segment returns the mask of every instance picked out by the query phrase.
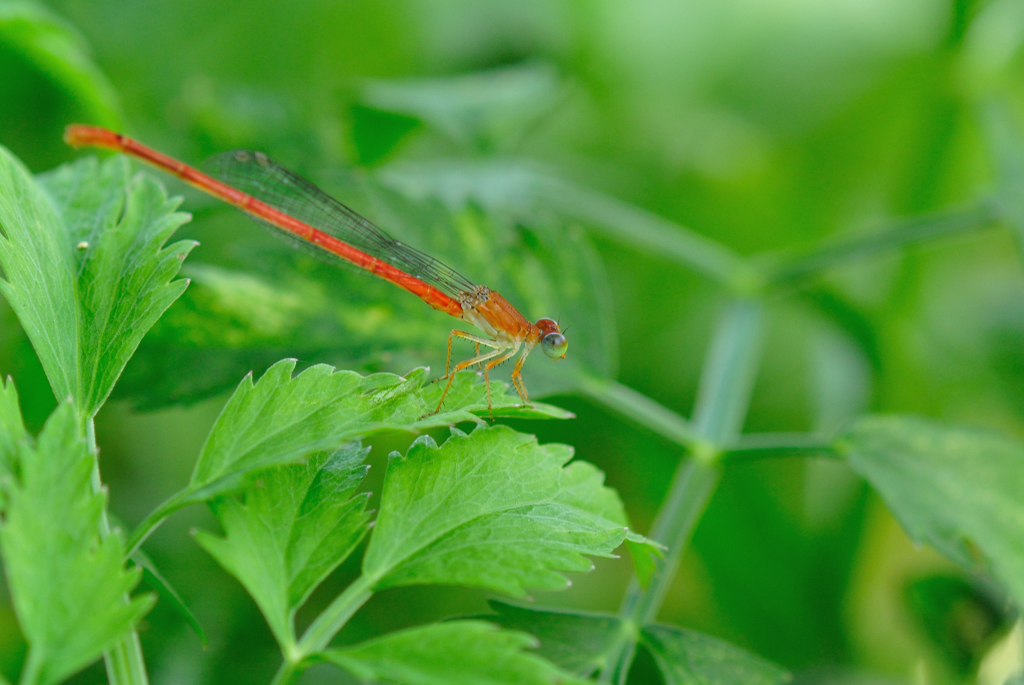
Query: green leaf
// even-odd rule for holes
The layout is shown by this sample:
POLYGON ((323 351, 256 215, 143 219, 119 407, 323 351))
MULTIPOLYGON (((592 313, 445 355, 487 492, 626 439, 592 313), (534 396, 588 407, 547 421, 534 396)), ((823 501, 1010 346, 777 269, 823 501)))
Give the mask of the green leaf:
POLYGON ((328 651, 323 657, 346 670, 365 683, 388 682, 409 685, 505 685, 511 683, 545 685, 582 683, 570 675, 526 650, 537 643, 525 633, 498 630, 497 626, 479 621, 462 620, 398 631, 351 647, 328 651))
POLYGON ((105 125, 115 125, 119 120, 119 107, 116 93, 106 77, 91 60, 86 42, 72 26, 42 6, 28 2, 6 2, 0 5, 0 42, 22 54, 43 73, 63 87, 83 109, 89 120, 105 125))
POLYGON ((585 613, 527 608, 492 600, 488 603, 498 616, 484 615, 475 618, 494 622, 507 629, 530 633, 538 639, 537 655, 578 676, 587 676, 609 665, 618 639, 623 633, 623 623, 618 617, 608 614, 585 613))
POLYGON ((616 513, 617 495, 603 485, 603 474, 585 461, 565 465, 574 456, 570 446, 538 444, 535 438, 499 425, 489 429, 481 427, 468 436, 456 430, 441 448, 427 435, 417 439, 405 457, 393 453, 384 481, 380 513, 363 564, 363 573, 378 589, 402 585, 429 583, 477 586, 523 597, 526 588, 561 589, 570 584, 559 572, 587 572, 593 567, 585 555, 606 557, 626 539, 627 527, 606 517, 616 513))
MULTIPOLYGON (((488 414, 486 388, 475 381, 474 372, 457 374, 441 412, 429 415, 436 407, 444 388, 444 383, 427 384, 427 369, 416 369, 405 377, 382 373, 366 376, 317 364, 292 378, 296 360, 282 360, 269 369, 255 385, 250 376, 243 380, 219 416, 198 459, 189 485, 158 508, 133 533, 129 548, 134 549, 167 515, 189 504, 208 500, 246 487, 261 469, 299 462, 318 452, 337 450, 346 443, 381 431, 396 430, 415 432, 466 421, 480 422, 488 414)), ((556 407, 539 403, 525 408, 518 406, 519 398, 509 397, 502 385, 491 384, 494 417, 543 418, 570 418, 572 414, 556 407)))
MULTIPOLYGON (((12 379, 7 377, 6 381, 0 381, 0 484, 15 472, 20 446, 28 438, 20 410, 17 391, 12 379)), ((0 487, 0 511, 5 507, 6 501, 3 489, 0 487)))
POLYGON ((0 262, 6 278, 0 286, 33 344, 58 398, 72 397, 83 417, 92 417, 103 403, 144 334, 186 287, 186 281, 171 281, 194 243, 183 241, 163 249, 164 242, 188 217, 173 211, 178 201, 169 201, 162 187, 144 174, 131 179, 126 159, 114 158, 101 165, 91 158, 58 168, 35 182, 23 167, 4 150, 0 151, 0 262))
POLYGON ((631 557, 638 582, 642 588, 646 589, 657 570, 657 560, 664 557, 661 546, 648 540, 639 541, 627 536, 626 545, 631 557))
POLYGON ((664 625, 651 625, 640 631, 639 635, 629 633, 636 630, 614 615, 533 609, 492 601, 491 606, 499 615, 477 617, 495 622, 504 628, 527 632, 540 640, 538 655, 579 676, 586 676, 611 666, 623 639, 634 641, 638 639, 651 650, 668 685, 775 685, 789 680, 789 675, 783 669, 725 641, 696 632, 664 625))
POLYGON ((8 480, 5 487, 8 503, 5 520, 0 531, 0 542, 15 609, 29 648, 22 678, 23 683, 56 683, 89 664, 134 626, 153 604, 153 597, 146 596, 127 601, 125 597, 138 583, 140 571, 124 569, 124 550, 119 532, 102 538, 99 531, 106 497, 94 491, 90 482, 96 461, 79 432, 76 415, 69 403, 62 403, 48 421, 35 447, 23 440, 19 454, 20 478, 8 480))
POLYGON ((654 657, 664 677, 666 685, 776 685, 787 682, 792 678, 789 673, 775 665, 725 641, 696 632, 663 625, 650 625, 641 632, 641 640, 654 657))
MULTIPOLYGON (((216 421, 193 472, 189 488, 193 492, 221 492, 220 485, 236 482, 240 476, 265 467, 297 462, 316 452, 339 449, 346 442, 387 430, 417 431, 464 421, 478 421, 487 414, 486 388, 472 382, 475 376, 472 372, 458 376, 444 402, 455 409, 427 416, 435 407, 445 386, 441 383, 427 385, 426 369, 416 369, 404 378, 390 374, 361 375, 351 371, 340 371, 326 365, 316 365, 293 377, 296 360, 283 360, 270 368, 254 386, 250 377, 243 380, 216 421)), ((504 392, 492 387, 492 400, 496 414, 531 418, 572 416, 563 410, 540 403, 524 409, 504 392)))
POLYGON ((964 567, 975 570, 984 565, 1007 586, 1018 602, 1024 602, 1024 550, 1019 543, 1024 537, 1024 444, 992 433, 949 427, 920 419, 904 417, 869 417, 856 422, 838 439, 837 447, 853 467, 873 485, 913 539, 926 542, 964 567))
POLYGON ((264 471, 257 486, 248 490, 240 497, 228 497, 214 501, 213 509, 225 532, 224 538, 201 531, 196 534, 197 541, 226 569, 239 579, 256 601, 284 650, 295 644, 293 615, 317 585, 347 557, 366 533, 369 516, 364 509, 367 496, 352 497, 368 468, 363 462, 368 450, 354 442, 333 453, 324 452, 311 456, 307 463, 280 467, 264 471))
POLYGON ((497 147, 507 147, 519 141, 527 130, 556 105, 562 86, 557 72, 550 64, 532 63, 449 77, 409 80, 371 81, 364 86, 361 93, 362 102, 378 110, 414 117, 428 124, 454 141, 466 147, 488 150, 497 147))

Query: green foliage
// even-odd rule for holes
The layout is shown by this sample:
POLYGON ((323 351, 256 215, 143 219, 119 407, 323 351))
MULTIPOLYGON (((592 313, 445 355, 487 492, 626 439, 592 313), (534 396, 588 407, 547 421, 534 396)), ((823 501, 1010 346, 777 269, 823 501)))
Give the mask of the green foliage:
MULTIPOLYGON (((443 385, 425 386, 426 369, 419 369, 404 379, 387 373, 367 376, 322 365, 312 367, 292 378, 295 360, 285 360, 272 367, 254 386, 249 378, 244 380, 223 410, 211 432, 191 478, 189 489, 193 491, 215 488, 220 481, 232 481, 242 474, 264 467, 296 461, 313 452, 336 449, 349 440, 380 431, 402 429, 410 431, 462 421, 475 421, 486 412, 486 390, 481 387, 467 387, 470 374, 460 375, 460 387, 450 392, 446 401, 459 407, 454 411, 428 415, 443 390, 443 385)), ((565 417, 565 411, 546 405, 522 411, 531 416, 565 417)), ((493 393, 492 400, 499 410, 516 406, 504 393, 493 393)))
POLYGON ((778 685, 790 680, 789 674, 778 667, 727 642, 691 631, 660 625, 653 625, 645 628, 642 634, 642 642, 653 654, 664 676, 666 685, 729 685, 733 683, 742 683, 750 685, 778 685))
POLYGON ((34 2, 15 1, 0 4, 0 42, 14 48, 34 63, 39 70, 47 75, 72 94, 73 99, 82 106, 94 121, 114 126, 119 119, 119 107, 116 92, 106 77, 91 60, 86 42, 75 29, 60 17, 34 2))
MULTIPOLYGON (((155 328, 129 366, 116 396, 149 408, 194 402, 234 386, 239 376, 253 369, 259 374, 286 353, 348 366, 354 359, 370 361, 374 367, 402 371, 428 360, 439 376, 444 367, 447 334, 458 324, 390 284, 357 272, 325 265, 275 241, 244 271, 206 265, 188 267, 193 283, 181 301, 155 328)), ((499 291, 527 317, 560 316, 571 327, 569 356, 556 364, 536 353, 525 365, 527 387, 533 396, 578 391, 589 376, 607 377, 614 373, 617 355, 613 321, 607 303, 608 283, 594 248, 586 236, 547 213, 529 210, 481 212, 474 196, 461 194, 459 181, 423 187, 405 182, 390 168, 369 179, 347 175, 328 187, 399 239, 447 261, 469 277, 499 291)), ((253 241, 260 238, 248 220, 226 207, 224 220, 233 223, 253 241)), ((452 361, 470 356, 472 345, 455 341, 452 361)), ((496 370, 491 380, 503 377, 496 370)))
POLYGON ((204 631, 198 620, 178 592, 163 575, 149 556, 141 549, 137 549, 130 557, 133 563, 142 569, 143 582, 156 591, 160 599, 168 603, 173 610, 177 612, 198 637, 200 642, 204 647, 208 647, 208 640, 204 631))
POLYGON ((439 448, 428 436, 417 440, 406 456, 392 455, 386 475, 378 520, 363 563, 363 573, 380 588, 420 583, 454 584, 482 587, 517 596, 525 595, 525 588, 560 589, 568 585, 558 571, 585 572, 593 566, 583 555, 607 556, 626 539, 625 515, 616 494, 603 486, 603 474, 584 462, 567 463, 574 453, 564 445, 538 445, 535 438, 499 426, 467 435, 456 432, 439 448))
POLYGON ((0 262, 5 274, 0 287, 34 345, 57 398, 72 397, 83 419, 91 418, 107 398, 125 365, 146 332, 186 287, 187 281, 171 281, 194 243, 182 241, 164 249, 163 245, 188 216, 173 212, 178 203, 167 198, 162 186, 144 175, 131 179, 126 161, 117 158, 99 166, 93 158, 65 166, 43 177, 38 185, 9 153, 0 149, 0 262))
MULTIPOLYGON (((269 369, 254 386, 250 376, 243 380, 219 416, 196 463, 189 485, 170 499, 132 535, 135 542, 146 536, 165 516, 186 505, 207 500, 242 487, 250 476, 268 467, 297 462, 317 452, 338 450, 344 443, 386 430, 418 431, 462 421, 477 421, 489 414, 486 388, 473 382, 475 374, 466 371, 457 376, 445 401, 453 409, 431 414, 440 399, 445 384, 426 384, 426 369, 416 369, 404 378, 390 374, 361 375, 350 371, 338 371, 327 365, 315 365, 292 378, 296 360, 282 360, 269 369)), ((491 390, 494 415, 530 418, 566 418, 572 415, 556 407, 539 403, 523 408, 500 387, 491 390)))
POLYGON ((660 258, 667 258, 740 290, 758 287, 758 276, 753 267, 728 248, 684 227, 603 193, 582 187, 556 175, 539 165, 514 159, 480 160, 446 159, 441 161, 411 162, 390 165, 379 172, 381 180, 414 196, 437 195, 453 205, 465 202, 478 202, 492 212, 533 215, 554 212, 565 220, 583 222, 591 229, 617 242, 660 258))
POLYGON ((920 419, 900 417, 870 417, 856 422, 839 438, 838 447, 852 466, 874 486, 913 538, 931 545, 968 570, 986 566, 1007 586, 1018 602, 1024 601, 1024 555, 1019 542, 1024 536, 1024 444, 993 433, 955 428, 920 419))
POLYGON ((535 645, 535 640, 523 633, 497 630, 495 626, 482 622, 464 620, 404 630, 347 648, 331 650, 323 656, 348 671, 365 683, 394 682, 406 685, 448 685, 452 683, 471 685, 568 685, 582 682, 525 650, 535 645))
POLYGON ((778 685, 791 679, 789 674, 781 668, 727 642, 693 631, 657 624, 648 625, 635 634, 636 629, 618 617, 611 615, 537 610, 492 601, 491 606, 498 613, 497 617, 486 617, 508 629, 526 631, 536 636, 540 643, 538 653, 568 671, 583 676, 607 670, 615 665, 617 647, 624 638, 644 645, 654 656, 665 682, 669 685, 778 685))
MULTIPOLYGON (((17 391, 12 379, 0 380, 0 481, 11 476, 15 473, 20 445, 27 437, 18 401, 17 391)), ((6 502, 2 488, 0 488, 0 510, 6 502)))
POLYGON ((313 454, 306 463, 266 470, 256 486, 248 490, 239 498, 230 497, 214 500, 213 509, 226 535, 222 538, 201 531, 196 534, 197 541, 226 569, 240 580, 259 605, 279 643, 286 648, 295 644, 293 620, 295 612, 320 582, 350 554, 366 532, 369 516, 364 510, 365 497, 351 497, 368 468, 362 463, 367 451, 354 442, 333 452, 313 454))
POLYGON ((446 78, 422 79, 407 82, 385 81, 370 82, 361 89, 360 100, 367 105, 383 112, 396 113, 420 120, 468 150, 492 150, 513 147, 536 121, 550 111, 562 85, 553 65, 536 63, 512 66, 486 72, 446 78))
POLYGON ((623 633, 623 622, 615 615, 546 610, 518 606, 493 600, 489 604, 497 615, 477 617, 492 621, 507 629, 527 632, 535 636, 539 643, 537 652, 546 659, 570 672, 580 676, 587 676, 603 669, 610 664, 616 641, 623 633))
MULTIPOLYGON (((252 594, 281 646, 290 668, 300 668, 303 659, 321 650, 352 612, 376 590, 411 584, 448 584, 483 587, 522 597, 526 588, 561 589, 568 584, 559 571, 585 572, 593 568, 586 556, 607 556, 627 538, 640 550, 652 544, 627 529, 624 510, 615 492, 603 486, 603 474, 585 462, 568 463, 573 451, 564 445, 539 446, 535 438, 504 427, 483 428, 478 414, 486 414, 486 394, 469 374, 459 374, 448 412, 424 416, 442 388, 424 385, 423 368, 403 378, 388 374, 362 375, 318 365, 292 378, 293 360, 273 366, 256 385, 244 380, 214 425, 188 488, 170 501, 176 507, 190 501, 209 500, 225 536, 198 532, 197 541, 252 594), (295 613, 324 578, 348 557, 369 528, 364 495, 353 496, 367 469, 363 462, 367 452, 355 441, 383 430, 419 430, 470 420, 479 426, 469 435, 456 430, 440 448, 428 435, 417 439, 406 456, 392 455, 386 472, 381 507, 363 563, 363 574, 316 622, 302 641, 295 640, 295 613)), ((554 417, 566 416, 563 411, 543 405, 512 409, 510 398, 498 392, 495 411, 554 417)), ((173 508, 166 504, 157 514, 164 516, 173 508)))
POLYGON ((1019 247, 1024 244, 1024 203, 1022 191, 1024 187, 1024 143, 1019 124, 1005 103, 1001 101, 988 102, 983 112, 983 121, 997 176, 997 184, 995 196, 992 201, 1002 218, 1014 229, 1019 247))
POLYGON ((84 36, 69 22, 54 12, 52 3, 41 3, 34 0, 6 0, 0 3, 0 82, 4 86, 0 93, 0 138, 30 166, 37 169, 48 168, 68 159, 60 133, 70 120, 81 120, 117 127, 121 121, 121 110, 118 93, 96 62, 84 36))
MULTIPOLYGON (((450 320, 380 280, 333 270, 267 243, 234 211, 190 194, 205 263, 188 268, 195 284, 153 325, 180 285, 170 281, 184 247, 160 251, 173 207, 143 179, 129 180, 123 161, 70 167, 36 180, 0 159, 0 265, 14 312, 0 303, 0 365, 18 379, 24 421, 11 383, 0 396, 0 479, 19 484, 18 454, 53 406, 44 371, 61 401, 72 394, 79 430, 104 442, 104 471, 127 512, 145 511, 186 444, 202 442, 208 407, 139 418, 117 407, 90 421, 111 390, 140 407, 161 408, 225 395, 250 371, 211 437, 190 485, 137 529, 135 544, 175 507, 208 499, 225 534, 198 538, 255 598, 285 654, 278 684, 325 657, 364 679, 412 682, 497 681, 518 663, 530 683, 568 680, 539 659, 622 682, 780 682, 782 671, 716 639, 652 622, 659 619, 728 635, 811 680, 823 664, 834 678, 900 679, 917 668, 937 682, 998 678, 987 630, 956 596, 932 604, 929 625, 966 630, 938 635, 886 617, 907 615, 906 571, 934 559, 899 536, 846 463, 809 461, 842 450, 919 540, 930 541, 973 572, 984 569, 1021 598, 1016 441, 938 426, 867 419, 833 444, 830 431, 865 409, 944 417, 1022 434, 1024 321, 1018 256, 1003 223, 1021 233, 1022 26, 1018 2, 800 3, 592 3, 424 2, 403 13, 379 3, 319 3, 312 23, 300 3, 244 8, 225 0, 54 2, 90 39, 123 98, 128 132, 189 162, 234 147, 262 147, 402 239, 503 293, 528 317, 553 316, 570 325, 570 359, 555 365, 535 355, 525 369, 531 395, 582 394, 600 407, 571 398, 582 420, 536 427, 539 444, 501 428, 457 435, 439 447, 424 440, 390 464, 373 562, 384 577, 360 576, 295 638, 295 609, 365 533, 359 442, 394 443, 391 431, 420 431, 487 417, 482 385, 464 373, 440 416, 423 419, 441 392, 423 373, 353 379, 319 366, 297 376, 282 356, 368 372, 442 365, 450 320), (517 593, 561 583, 560 569, 585 567, 581 550, 607 555, 609 545, 587 525, 622 529, 621 507, 587 467, 563 466, 553 441, 572 443, 622 490, 629 509, 669 546, 663 557, 639 539, 637 572, 615 616, 504 608, 498 621, 541 638, 535 653, 522 635, 451 623, 382 635, 393 626, 431 622, 480 595, 406 587, 366 601, 387 582, 462 582, 517 593), (517 497, 532 474, 514 459, 484 487, 471 487, 474 449, 504 432, 503 450, 534 460, 555 492, 546 502, 458 519, 494 493, 517 497), (428 513, 412 495, 430 476, 446 499, 428 513), (377 385, 401 396, 392 415, 371 420, 377 385), (491 517, 522 524, 531 540, 511 541, 491 517), (152 228, 120 226, 129 217, 134 193, 152 228), (543 506, 567 516, 565 525, 536 526, 543 506), (581 476, 583 502, 565 506, 573 473, 581 476), (950 673, 940 654, 973 644, 950 673), (608 414, 653 430, 661 442, 608 414), (445 537, 473 544, 452 553, 445 537), (654 656, 631 668, 637 648, 654 656)), ((0 2, 0 137, 36 171, 69 158, 58 132, 68 121, 112 122, 117 100, 71 25, 30 3, 0 2)), ((169 534, 153 540, 152 550, 185 591, 178 594, 137 551, 131 557, 180 616, 195 623, 183 600, 199 596, 221 648, 201 653, 154 614, 146 642, 157 681, 251 682, 270 656, 231 580, 211 573, 169 534)), ((126 632, 106 658, 111 683, 147 681, 137 636, 126 632)), ((609 564, 564 602, 578 607, 616 604, 622 580, 609 564)), ((13 673, 22 659, 12 619, 0 625, 0 669, 13 673)), ((495 383, 499 417, 528 418, 495 383)))
POLYGON ((48 421, 35 446, 23 435, 18 441, 18 476, 7 479, 4 488, 7 501, 4 524, 0 528, 0 545, 18 619, 30 647, 22 676, 22 683, 58 683, 96 659, 120 637, 131 629, 154 604, 150 595, 128 601, 125 596, 139 581, 140 571, 125 571, 123 542, 118 532, 101 537, 100 525, 106 503, 105 493, 93 490, 92 475, 96 467, 95 455, 88 450, 70 403, 63 403, 48 421))

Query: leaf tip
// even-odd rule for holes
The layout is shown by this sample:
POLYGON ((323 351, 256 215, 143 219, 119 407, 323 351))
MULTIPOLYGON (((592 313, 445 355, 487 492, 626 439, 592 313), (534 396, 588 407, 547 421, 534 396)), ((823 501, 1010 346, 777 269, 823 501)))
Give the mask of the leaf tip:
POLYGON ((430 449, 437 449, 438 447, 436 442, 428 433, 417 437, 410 446, 409 453, 411 453, 414 448, 423 447, 430 449))

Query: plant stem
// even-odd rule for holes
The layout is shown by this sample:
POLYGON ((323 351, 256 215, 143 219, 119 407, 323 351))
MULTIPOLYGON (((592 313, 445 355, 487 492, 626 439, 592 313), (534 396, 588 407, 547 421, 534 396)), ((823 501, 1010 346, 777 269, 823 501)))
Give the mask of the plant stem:
POLYGON ((131 557, 157 528, 172 514, 194 502, 182 496, 185 491, 180 491, 166 500, 155 509, 131 532, 126 543, 126 558, 131 557))
POLYGON ((326 649, 330 642, 357 610, 363 606, 373 594, 373 587, 380 579, 375 577, 360 576, 320 614, 303 635, 294 654, 286 654, 284 662, 272 681, 272 685, 288 685, 301 673, 303 661, 311 655, 326 649))
POLYGON ((631 621, 641 627, 655 620, 660 607, 677 569, 684 549, 718 482, 721 473, 714 463, 697 457, 691 457, 681 463, 674 476, 667 498, 660 509, 650 533, 652 539, 665 542, 669 547, 649 587, 644 591, 634 577, 620 612, 624 619, 631 621))
POLYGON ((759 274, 746 259, 723 244, 641 208, 607 195, 566 182, 552 179, 545 179, 539 186, 545 204, 561 214, 583 221, 591 228, 607 237, 661 258, 667 258, 712 278, 738 292, 755 292, 760 283, 759 274))
POLYGON ((687 420, 651 399, 619 383, 583 375, 581 388, 585 396, 629 419, 682 446, 693 449, 705 442, 701 435, 687 420))
MULTIPOLYGON (((140 641, 137 632, 133 629, 122 636, 104 655, 104 659, 109 683, 113 685, 149 685, 140 641)), ((95 492, 99 492, 103 488, 99 470, 98 451, 96 443, 94 419, 90 417, 85 423, 87 447, 94 456, 94 462, 92 474, 92 485, 95 492)), ((106 507, 103 508, 100 521, 100 532, 103 537, 109 536, 111 532, 106 507)), ((126 594, 125 601, 131 601, 126 594)))
POLYGON ((729 462, 784 457, 838 458, 833 446, 834 439, 830 436, 810 433, 767 433, 743 435, 723 449, 722 459, 729 462))
POLYGON ((740 300, 733 303, 723 315, 713 338, 698 392, 693 427, 704 442, 691 449, 691 456, 680 464, 650 533, 649 537, 669 547, 665 557, 661 560, 648 588, 642 588, 636 578, 632 580, 619 614, 630 627, 615 650, 607 668, 599 675, 603 682, 625 682, 635 651, 635 637, 644 626, 654 621, 677 570, 684 551, 700 518, 708 504, 720 477, 719 460, 722 448, 740 431, 747 411, 760 356, 763 306, 758 300, 740 300))
POLYGON ((108 679, 111 685, 119 684, 146 685, 148 680, 142 649, 137 631, 133 630, 124 635, 104 656, 108 679))
POLYGON ((766 270, 768 283, 776 286, 812 276, 829 267, 848 262, 854 259, 880 253, 912 243, 947 235, 957 234, 994 225, 999 219, 991 201, 983 201, 973 207, 903 220, 883 230, 818 246, 802 256, 784 262, 766 270))

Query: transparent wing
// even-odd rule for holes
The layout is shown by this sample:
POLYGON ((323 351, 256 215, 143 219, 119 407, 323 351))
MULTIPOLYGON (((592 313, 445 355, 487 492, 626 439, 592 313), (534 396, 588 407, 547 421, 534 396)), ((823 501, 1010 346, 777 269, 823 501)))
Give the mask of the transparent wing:
MULTIPOLYGON (((220 181, 252 196, 268 205, 344 242, 433 286, 454 298, 475 287, 471 281, 443 263, 391 237, 371 222, 323 191, 311 182, 297 175, 260 152, 237 150, 217 155, 203 164, 203 170, 220 181)), ((291 242, 306 245, 302 240, 264 221, 259 221, 291 242)), ((313 253, 330 259, 331 254, 314 246, 313 253)))

